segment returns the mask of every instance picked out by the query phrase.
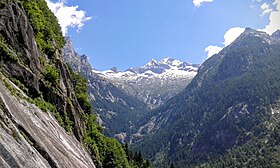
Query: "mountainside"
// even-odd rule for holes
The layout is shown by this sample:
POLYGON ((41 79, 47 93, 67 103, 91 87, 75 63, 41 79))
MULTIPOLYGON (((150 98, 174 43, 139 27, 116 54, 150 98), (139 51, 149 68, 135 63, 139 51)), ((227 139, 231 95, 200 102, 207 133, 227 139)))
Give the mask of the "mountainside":
POLYGON ((68 38, 66 38, 66 43, 63 49, 63 55, 65 62, 69 64, 75 71, 80 73, 89 80, 89 87, 88 94, 91 100, 91 104, 95 107, 94 111, 97 115, 100 124, 105 127, 104 132, 108 136, 117 138, 123 142, 128 142, 132 140, 132 134, 138 130, 140 124, 138 122, 147 114, 149 109, 146 104, 138 100, 134 97, 126 94, 125 92, 114 85, 108 80, 92 72, 92 66, 88 63, 87 56, 83 55, 81 56, 74 51, 71 40, 68 38))
POLYGON ((206 60, 199 68, 196 76, 187 87, 185 90, 154 111, 154 116, 150 119, 154 124, 150 131, 151 133, 133 147, 136 149, 141 149, 146 156, 152 158, 156 167, 166 167, 170 162, 174 162, 176 167, 191 167, 196 165, 214 167, 250 167, 267 166, 272 167, 279 164, 278 154, 276 152, 280 150, 279 141, 279 117, 280 83, 280 48, 279 31, 270 37, 268 34, 247 28, 232 44, 225 48, 219 53, 206 60), (218 157, 223 153, 224 157, 218 157))
POLYGON ((147 104, 152 108, 155 108, 161 105, 176 94, 183 90, 196 74, 197 73, 198 65, 181 62, 177 60, 170 58, 166 58, 158 62, 156 60, 152 60, 142 67, 140 68, 131 68, 123 72, 119 71, 117 68, 113 68, 107 71, 98 71, 94 70, 93 72, 107 79, 120 88, 126 93, 135 97, 147 104))
POLYGON ((143 159, 141 155, 135 154, 129 151, 128 146, 124 147, 113 138, 109 138, 102 134, 102 130, 101 126, 97 124, 96 117, 92 114, 92 110, 87 93, 87 80, 75 72, 62 61, 62 48, 65 42, 60 27, 56 18, 50 10, 44 0, 1 0, 0 3, 0 167, 10 168, 27 167, 50 167, 54 168, 67 167, 79 168, 124 167, 150 167, 149 162, 143 159))
POLYGON ((82 119, 82 110, 76 98, 67 69, 62 62, 58 48, 63 45, 63 41, 59 26, 56 20, 52 14, 48 9, 44 1, 8 1, 2 0, 0 11, 1 16, 0 23, 0 62, 0 74, 1 78, 0 83, 0 117, 0 130, 1 134, 0 143, 1 148, 0 153, 1 162, 0 167, 95 167, 90 156, 84 148, 81 142, 84 135, 84 125, 82 119), (30 18, 32 18, 34 13, 43 10, 46 12, 41 15, 37 16, 37 20, 45 21, 45 26, 47 26, 49 31, 45 32, 46 37, 38 36, 39 29, 44 27, 35 27, 34 20, 30 23, 30 18), (59 125, 62 124, 66 126, 68 117, 71 118, 71 124, 67 129, 73 135, 70 135, 59 125), (51 26, 46 22, 46 18, 53 22, 51 26), (47 45, 51 43, 53 41, 54 45, 47 45), (59 104, 59 106, 53 106, 53 104, 59 104), (59 120, 60 124, 57 121, 54 116, 59 120), (44 37, 44 42, 40 41, 44 37))
POLYGON ((1 120, 0 135, 0 147, 1 145, 0 156, 1 160, 0 167, 46 167, 95 167, 90 156, 79 141, 76 140, 74 136, 68 134, 59 124, 52 114, 43 111, 33 104, 24 99, 28 99, 28 97, 17 87, 5 77, 1 76, 0 89, 0 116, 1 120), (20 101, 19 97, 25 97, 20 101), (12 95, 16 92, 17 96, 12 95))

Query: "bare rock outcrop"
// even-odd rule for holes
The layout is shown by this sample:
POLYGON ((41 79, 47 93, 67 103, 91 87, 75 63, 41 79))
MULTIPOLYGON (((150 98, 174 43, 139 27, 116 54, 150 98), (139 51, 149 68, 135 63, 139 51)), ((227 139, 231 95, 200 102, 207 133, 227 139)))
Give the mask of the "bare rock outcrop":
MULTIPOLYGON (((0 83, 0 167, 31 167, 40 167, 95 167, 89 155, 82 144, 85 134, 85 123, 83 120, 84 113, 77 100, 68 68, 62 61, 61 50, 56 44, 55 38, 53 41, 53 47, 55 50, 52 57, 40 50, 36 42, 34 31, 23 5, 25 1, 15 0, 0 0, 0 72, 1 76, 0 83), (25 100, 34 100, 36 99, 42 100, 56 106, 56 110, 63 119, 69 117, 72 122, 72 132, 70 136, 58 123, 52 114, 43 112, 35 105, 25 100), (55 85, 46 79, 46 64, 54 68, 58 75, 58 81, 55 85), (25 90, 17 88, 11 80, 15 80, 25 87, 25 90), (17 94, 14 94, 12 90, 17 90, 17 94), (9 86, 7 86, 3 79, 5 79, 9 86)), ((46 1, 41 1, 42 5, 46 1)))
MULTIPOLYGON (((61 127, 52 114, 43 112, 36 106, 25 100, 11 94, 11 92, 0 81, 0 158, 0 167, 9 167, 13 168, 20 167, 38 167, 42 168, 46 167, 85 168, 95 167, 89 155, 83 147, 81 143, 76 140, 74 136, 70 135, 61 127)), ((7 83, 17 90, 19 89, 10 82, 7 83)))

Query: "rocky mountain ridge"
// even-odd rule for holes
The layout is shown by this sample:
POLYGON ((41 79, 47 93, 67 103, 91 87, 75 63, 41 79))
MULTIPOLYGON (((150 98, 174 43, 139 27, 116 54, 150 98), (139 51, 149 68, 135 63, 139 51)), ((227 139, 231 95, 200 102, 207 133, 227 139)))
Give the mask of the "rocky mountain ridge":
POLYGON ((83 139, 85 127, 82 118, 83 111, 76 98, 68 69, 62 62, 61 55, 58 49, 63 42, 59 38, 60 27, 52 14, 46 6, 45 1, 40 1, 40 6, 38 1, 22 1, 14 0, 8 1, 2 0, 0 11, 1 16, 0 23, 0 77, 1 75, 0 84, 0 143, 1 147, 0 154, 0 167, 95 167, 91 157, 81 143, 83 139), (47 14, 50 20, 54 20, 52 26, 48 26, 48 36, 45 37, 44 42, 38 42, 43 37, 38 37, 38 27, 34 27, 34 23, 30 19, 33 15, 29 7, 39 10, 43 7, 46 12, 36 19, 45 19, 47 14), (71 135, 68 134, 65 129, 61 127, 61 123, 66 123, 66 117, 71 118, 71 135), (55 117, 62 116, 60 125, 55 117), (51 41, 52 45, 43 45, 51 41), (51 103, 60 105, 55 107, 51 103), (57 34, 51 33, 54 30, 57 34))
MULTIPOLYGON (((219 156, 228 153, 227 165, 234 164, 234 159, 230 158, 232 155, 231 150, 237 153, 233 154, 242 155, 242 151, 255 150, 274 150, 278 151, 280 147, 272 143, 266 147, 265 142, 269 141, 274 142, 278 140, 279 136, 275 136, 273 132, 278 129, 279 116, 274 107, 279 107, 280 91, 279 75, 280 73, 280 40, 275 35, 271 36, 265 33, 248 28, 231 44, 219 53, 206 60, 198 69, 198 73, 185 90, 169 100, 167 103, 154 111, 154 115, 150 119, 143 127, 143 131, 149 131, 150 134, 135 145, 135 149, 141 148, 144 153, 149 157, 153 157, 154 164, 158 167, 163 167, 169 162, 174 162, 176 167, 184 167, 184 165, 201 166, 205 165, 210 161, 217 161, 221 166, 222 160, 219 160, 219 156), (239 151, 234 151, 236 147, 240 147, 239 151)), ((276 165, 280 161, 274 158, 275 152, 265 153, 259 152, 258 155, 271 158, 273 161, 267 160, 262 163, 258 162, 250 163, 256 165, 276 165)), ((257 156, 252 155, 248 155, 245 160, 239 160, 239 164, 245 166, 250 162, 249 160, 257 156)))
POLYGON ((89 80, 89 87, 88 94, 92 104, 94 108, 95 107, 94 111, 98 118, 99 123, 104 127, 105 134, 111 137, 115 137, 122 142, 127 142, 131 141, 132 135, 135 131, 136 132, 139 126, 138 121, 147 114, 149 110, 146 104, 141 102, 134 97, 126 94, 125 92, 117 87, 113 84, 107 79, 93 72, 91 65, 89 64, 87 56, 83 55, 80 55, 74 51, 71 40, 70 38, 66 38, 66 43, 63 49, 63 55, 64 61, 70 65, 75 71, 80 73, 89 80))
POLYGON ((97 122, 96 116, 93 113, 87 92, 88 88, 88 81, 70 67, 65 64, 62 58, 62 51, 65 41, 56 17, 49 9, 45 0, 1 0, 0 3, 0 167, 9 168, 33 167, 72 168, 131 167, 150 167, 150 163, 140 156, 137 161, 134 158, 134 153, 129 150, 127 145, 125 149, 116 139, 105 136, 102 132, 102 128, 97 122))
POLYGON ((185 88, 188 83, 196 73, 197 69, 199 65, 194 65, 176 60, 171 58, 166 58, 158 62, 156 60, 152 60, 141 68, 131 68, 123 72, 120 71, 115 67, 107 71, 98 71, 93 69, 89 63, 87 56, 76 53, 73 48, 72 43, 70 38, 66 38, 66 43, 63 49, 63 55, 64 59, 75 71, 80 73, 89 80, 89 91, 88 93, 92 104, 95 108, 95 113, 97 114, 99 122, 104 126, 106 135, 117 138, 122 142, 128 142, 133 143, 141 138, 144 133, 142 130, 143 118, 147 117, 151 108, 155 108, 176 94, 176 93, 185 88), (144 96, 148 92, 153 92, 154 99, 148 102, 135 95, 136 91, 139 91, 138 95, 144 96), (118 80, 124 80, 117 84, 118 80), (163 86, 159 87, 158 88, 159 84, 163 86), (133 92, 128 92, 133 89, 133 92))
POLYGON ((127 70, 122 72, 114 68, 110 69, 112 70, 102 71, 93 70, 93 72, 107 79, 120 88, 128 94, 133 96, 137 98, 143 102, 148 104, 151 108, 155 108, 161 105, 169 99, 184 89, 196 74, 198 69, 199 65, 179 61, 169 57, 160 61, 152 60, 143 66, 139 68, 130 68, 127 70))

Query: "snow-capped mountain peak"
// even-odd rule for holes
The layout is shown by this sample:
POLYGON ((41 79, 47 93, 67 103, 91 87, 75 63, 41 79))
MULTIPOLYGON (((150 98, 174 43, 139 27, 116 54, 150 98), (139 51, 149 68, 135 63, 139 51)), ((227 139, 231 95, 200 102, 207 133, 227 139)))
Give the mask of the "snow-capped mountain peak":
POLYGON ((158 64, 158 62, 154 59, 152 59, 152 60, 142 67, 143 68, 157 66, 158 64))
POLYGON ((185 75, 183 76, 188 76, 191 74, 196 73, 198 66, 199 65, 193 65, 189 63, 185 62, 182 62, 178 60, 168 57, 169 58, 165 58, 160 61, 155 61, 157 60, 153 59, 143 66, 139 68, 129 68, 129 69, 125 71, 121 71, 114 67, 112 69, 104 71, 98 71, 94 70, 94 72, 109 78, 117 78, 123 76, 128 77, 126 76, 131 75, 135 77, 139 75, 139 76, 144 77, 142 76, 146 74, 150 74, 146 77, 152 77, 151 75, 152 73, 154 77, 166 74, 167 73, 176 75, 179 71, 183 71, 179 73, 185 75))
POLYGON ((161 63, 159 64, 164 64, 172 66, 178 66, 182 64, 183 62, 180 61, 169 57, 165 58, 159 62, 161 63))
POLYGON ((182 90, 191 80, 197 73, 198 65, 192 64, 186 62, 182 62, 178 60, 169 57, 163 59, 159 61, 153 59, 143 66, 138 68, 130 68, 125 71, 120 71, 116 68, 112 68, 111 70, 103 71, 99 71, 93 70, 93 72, 109 80, 117 86, 123 89, 130 94, 137 97, 145 102, 149 104, 157 106, 159 105, 168 98, 182 90))

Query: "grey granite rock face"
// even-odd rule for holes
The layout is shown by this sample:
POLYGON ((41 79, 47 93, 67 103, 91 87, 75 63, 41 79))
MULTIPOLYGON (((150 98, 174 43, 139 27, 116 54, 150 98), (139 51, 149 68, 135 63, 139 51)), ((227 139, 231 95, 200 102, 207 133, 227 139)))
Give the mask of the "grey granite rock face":
MULTIPOLYGON (((0 65, 0 72, 1 76, 0 83, 0 167, 22 167, 26 168, 57 167, 95 167, 89 155, 84 148, 82 144, 84 136, 85 124, 82 118, 84 113, 79 104, 76 98, 73 86, 71 82, 69 70, 62 60, 62 56, 57 49, 51 62, 46 55, 38 49, 33 30, 25 11, 20 1, 16 0, 1 0, 0 15, 1 54, 0 65), (58 112, 62 117, 67 116, 73 120, 73 135, 68 135, 51 114, 42 112, 38 107, 25 101, 23 97, 27 97, 31 99, 40 97, 46 101, 55 105, 58 112), (15 79, 25 86, 27 91, 24 92, 19 90, 20 96, 14 96, 3 84, 3 78, 15 79), (58 84, 55 86, 50 85, 48 81, 44 78, 45 68, 44 61, 49 63, 57 70, 59 75, 58 84)), ((8 83, 12 88, 17 90, 15 85, 11 82, 8 83)))
POLYGON ((89 155, 83 147, 82 144, 77 141, 73 135, 70 135, 61 127, 52 114, 43 112, 39 108, 23 99, 13 96, 7 88, 0 81, 0 150, 0 167, 9 167, 13 168, 18 167, 36 167, 40 168, 49 167, 61 167, 70 168, 75 167, 84 168, 95 167, 89 155))
MULTIPOLYGON (((116 138, 123 142, 123 140, 129 141, 132 134, 137 126, 137 122, 148 113, 148 108, 145 103, 140 101, 134 97, 127 94, 120 88, 119 88, 113 84, 108 80, 102 77, 97 74, 92 72, 92 68, 88 61, 88 57, 85 55, 80 55, 75 52, 70 38, 66 37, 65 41, 66 41, 65 45, 63 49, 63 55, 64 61, 72 67, 74 71, 80 73, 89 80, 89 88, 88 93, 91 103, 98 118, 98 123, 105 127, 104 131, 105 135, 116 138), (126 136, 121 138, 117 135, 122 135, 125 133, 126 136)), ((118 71, 117 67, 112 69, 117 72, 118 71)))
POLYGON ((91 76, 92 72, 92 68, 88 61, 88 57, 85 55, 80 55, 74 51, 74 48, 73 48, 71 39, 68 37, 66 37, 65 40, 65 45, 62 51, 63 55, 63 57, 64 61, 70 65, 74 70, 74 71, 82 73, 87 76, 91 76))
POLYGON ((13 50, 14 57, 21 60, 21 62, 7 62, 1 66, 5 74, 11 76, 19 78, 23 78, 22 81, 25 81, 27 86, 34 95, 39 95, 39 82, 41 66, 39 62, 39 55, 40 55, 35 39, 34 35, 33 30, 23 9, 21 5, 15 1, 5 1, 3 0, 5 5, 0 9, 1 16, 0 23, 0 29, 1 35, 5 40, 5 41, 13 50), (17 53, 21 53, 21 55, 17 55, 17 53))

